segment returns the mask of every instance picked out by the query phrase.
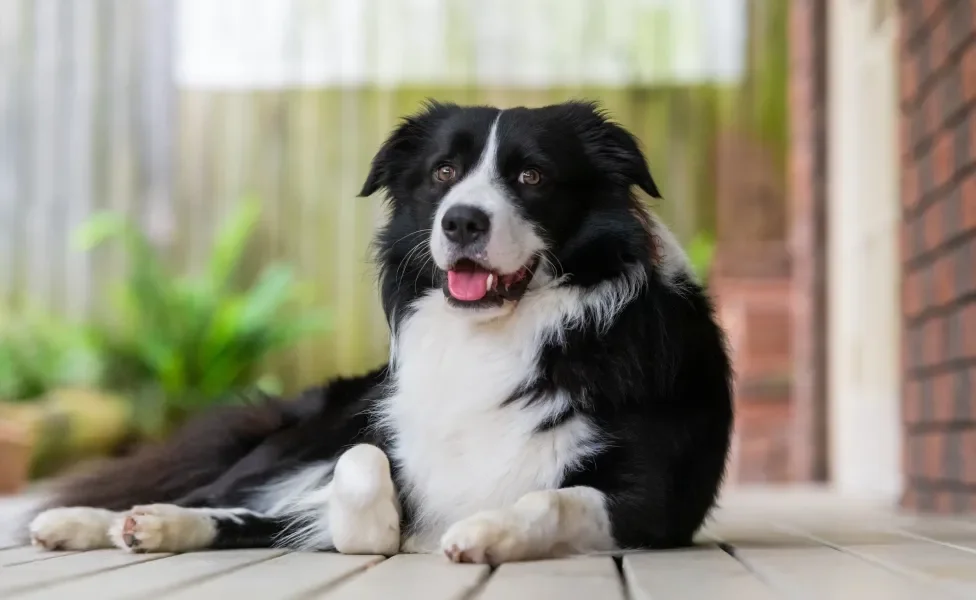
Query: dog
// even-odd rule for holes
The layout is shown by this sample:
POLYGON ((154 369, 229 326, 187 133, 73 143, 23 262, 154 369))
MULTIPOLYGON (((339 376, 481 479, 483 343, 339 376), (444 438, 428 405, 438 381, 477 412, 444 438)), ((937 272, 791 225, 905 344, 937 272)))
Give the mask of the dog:
POLYGON ((636 138, 592 103, 574 101, 537 108, 499 108, 431 102, 400 122, 375 155, 359 196, 386 191, 388 215, 375 237, 379 290, 391 334, 389 363, 361 376, 340 378, 289 401, 270 399, 249 406, 217 409, 190 422, 169 441, 56 483, 27 527, 33 543, 47 549, 81 550, 114 547, 140 552, 269 547, 379 554, 443 552, 451 561, 490 564, 628 549, 655 549, 688 546, 713 507, 724 476, 733 423, 731 371, 725 339, 707 295, 672 233, 656 219, 635 190, 661 197, 636 138))

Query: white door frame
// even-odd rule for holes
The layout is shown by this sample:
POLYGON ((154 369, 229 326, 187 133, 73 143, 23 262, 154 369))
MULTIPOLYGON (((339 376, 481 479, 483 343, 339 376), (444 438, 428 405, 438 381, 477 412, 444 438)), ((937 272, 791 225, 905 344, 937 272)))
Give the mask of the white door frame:
POLYGON ((902 488, 900 372, 901 352, 900 266, 899 234, 900 212, 898 161, 897 10, 894 0, 831 0, 828 12, 828 362, 829 456, 832 482, 840 493, 897 501, 902 488))

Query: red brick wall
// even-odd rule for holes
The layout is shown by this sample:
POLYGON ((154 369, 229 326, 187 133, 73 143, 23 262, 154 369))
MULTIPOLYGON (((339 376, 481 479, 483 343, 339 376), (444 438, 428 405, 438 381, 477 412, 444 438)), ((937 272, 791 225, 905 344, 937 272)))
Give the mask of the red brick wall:
POLYGON ((788 171, 785 181, 764 147, 739 131, 724 132, 719 148, 718 244, 711 285, 721 319, 728 332, 736 376, 736 426, 729 480, 740 483, 806 481, 821 481, 827 478, 826 443, 826 246, 826 3, 822 0, 789 0, 789 72, 790 140, 788 171))
POLYGON ((710 286, 717 302, 718 315, 728 335, 736 377, 736 424, 729 470, 729 480, 738 483, 778 483, 791 481, 790 464, 793 442, 791 427, 793 415, 790 380, 791 315, 788 277, 748 277, 717 274, 712 277, 710 286))
POLYGON ((902 0, 901 9, 900 55, 901 147, 903 222, 902 236, 904 333, 903 339, 906 491, 902 503, 911 508, 944 512, 976 510, 976 2, 969 0, 902 0))
POLYGON ((789 465, 793 481, 824 481, 827 477, 826 441, 827 437, 826 404, 826 264, 827 66, 826 32, 827 28, 827 3, 820 0, 793 0, 790 7, 789 33, 790 47, 789 99, 790 113, 790 155, 789 159, 790 249, 792 257, 792 297, 793 420, 788 434, 794 443, 789 465))
POLYGON ((770 148, 750 134, 730 128, 721 134, 717 155, 717 247, 708 286, 715 299, 719 318, 727 332, 735 374, 736 422, 728 480, 737 483, 768 483, 789 481, 793 441, 790 435, 793 411, 790 392, 791 352, 790 259, 786 246, 786 196, 782 173, 770 148))
POLYGON ((736 429, 729 478, 738 483, 820 481, 827 479, 826 442, 826 264, 826 51, 827 3, 820 0, 791 0, 789 18, 789 64, 790 148, 785 190, 780 172, 773 168, 764 148, 740 134, 725 132, 719 154, 718 245, 711 285, 721 319, 728 332, 736 376, 736 429))

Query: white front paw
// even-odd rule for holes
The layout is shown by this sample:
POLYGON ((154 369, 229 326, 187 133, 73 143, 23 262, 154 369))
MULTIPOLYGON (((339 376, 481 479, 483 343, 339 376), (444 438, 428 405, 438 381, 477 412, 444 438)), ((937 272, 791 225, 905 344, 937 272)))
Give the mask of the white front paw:
POLYGON ((532 557, 533 553, 527 524, 516 514, 503 510, 478 513, 451 526, 441 539, 441 549, 452 562, 497 564, 527 559, 532 557))
POLYGON ((107 510, 83 507, 68 507, 51 509, 38 514, 29 526, 31 540, 34 545, 49 550, 88 550, 112 547, 108 535, 108 529, 116 513, 107 510))
POLYGON ((207 548, 216 536, 216 527, 210 515, 203 511, 162 504, 135 507, 127 513, 118 518, 111 528, 111 538, 117 547, 134 552, 182 552, 207 548))
POLYGON ((333 543, 337 552, 344 554, 356 554, 393 556, 398 553, 400 542, 399 514, 391 503, 377 503, 376 505, 360 511, 343 511, 332 509, 329 514, 333 538, 333 543))
POLYGON ((341 456, 334 469, 328 518, 335 548, 338 552, 346 554, 377 554, 391 556, 397 553, 400 547, 400 515, 395 491, 390 472, 389 460, 382 450, 372 445, 360 444, 348 450, 341 456))

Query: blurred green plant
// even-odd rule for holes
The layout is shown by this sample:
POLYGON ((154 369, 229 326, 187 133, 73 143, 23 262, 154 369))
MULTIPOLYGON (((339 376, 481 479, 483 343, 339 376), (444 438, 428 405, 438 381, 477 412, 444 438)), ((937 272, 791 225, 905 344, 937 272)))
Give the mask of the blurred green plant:
POLYGON ((102 376, 104 367, 97 338, 87 327, 70 323, 35 310, 8 310, 0 312, 0 401, 25 402, 40 399, 56 388, 71 387, 85 387, 97 385, 102 376))
POLYGON ((290 266, 278 263, 266 267, 251 286, 237 286, 234 281, 245 250, 259 220, 260 208, 257 202, 245 202, 219 231, 204 271, 194 276, 178 276, 170 272, 143 232, 116 213, 96 215, 77 233, 77 244, 90 250, 113 240, 122 243, 128 258, 128 272, 119 289, 111 296, 115 310, 112 323, 105 326, 103 333, 107 367, 105 384, 132 397, 136 425, 143 435, 154 437, 164 434, 193 414, 216 404, 239 402, 255 389, 274 394, 278 383, 261 369, 264 359, 304 337, 327 330, 329 322, 326 312, 301 305, 305 295, 290 266))
POLYGON ((715 247, 715 242, 714 235, 706 231, 699 231, 694 236, 689 243, 686 250, 693 270, 699 279, 703 284, 707 285, 709 275, 714 255, 715 247))

